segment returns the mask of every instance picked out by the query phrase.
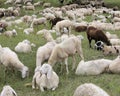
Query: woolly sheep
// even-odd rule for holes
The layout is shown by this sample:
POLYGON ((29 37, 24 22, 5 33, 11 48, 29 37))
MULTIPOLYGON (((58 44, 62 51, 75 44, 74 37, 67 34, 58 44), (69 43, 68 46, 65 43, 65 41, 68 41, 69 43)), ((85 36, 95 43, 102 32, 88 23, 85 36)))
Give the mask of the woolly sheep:
POLYGON ((68 61, 67 63, 68 57, 68 56, 72 56, 73 60, 73 64, 72 69, 76 68, 75 67, 76 59, 75 61, 75 56, 76 50, 78 52, 79 56, 83 59, 84 59, 82 49, 81 43, 81 39, 78 38, 80 37, 73 36, 65 40, 61 43, 56 45, 54 48, 48 61, 48 64, 52 65, 53 67, 55 63, 59 61, 65 61, 66 68, 67 74, 69 73, 68 66, 68 61))
POLYGON ((35 10, 35 9, 34 5, 30 5, 28 6, 24 6, 22 7, 26 10, 35 10))
POLYGON ((44 61, 49 59, 50 56, 54 47, 56 44, 54 41, 53 42, 49 42, 44 45, 39 47, 36 54, 36 66, 41 66, 44 61))
POLYGON ((75 74, 78 75, 98 75, 106 71, 106 67, 107 69, 109 65, 112 61, 113 60, 103 59, 99 59, 95 60, 91 60, 86 62, 83 60, 80 61, 77 67, 75 74))
POLYGON ((70 20, 63 20, 58 22, 57 21, 56 28, 56 33, 59 37, 59 35, 63 35, 62 34, 61 30, 65 27, 68 28, 69 32, 68 33, 69 36, 71 32, 71 28, 73 24, 70 20))
POLYGON ((32 88, 36 88, 33 86, 37 85, 38 89, 39 87, 41 91, 44 92, 44 88, 55 90, 58 86, 59 82, 59 78, 57 74, 53 71, 51 65, 47 64, 43 64, 40 69, 40 73, 38 70, 37 74, 36 72, 34 76, 33 75, 32 85, 33 83, 32 88))
POLYGON ((3 34, 8 37, 16 36, 17 35, 17 31, 14 29, 11 31, 5 31, 3 34))
POLYGON ((102 50, 104 55, 112 55, 110 54, 114 55, 117 54, 115 55, 120 54, 120 46, 119 45, 115 46, 107 46, 105 44, 102 50))
POLYGON ((107 95, 109 94, 104 91, 104 90, 92 83, 85 83, 77 87, 75 91, 73 96, 109 96, 111 95, 107 95))
POLYGON ((9 48, 8 47, 4 47, 0 46, 0 52, 1 56, 0 54, 0 60, 1 64, 3 64, 6 68, 11 67, 13 70, 14 68, 21 72, 22 76, 22 78, 24 78, 29 75, 29 71, 28 67, 23 64, 19 59, 16 53, 9 48))
POLYGON ((16 52, 20 52, 21 54, 21 52, 26 53, 28 53, 32 51, 30 41, 26 40, 22 40, 24 41, 20 42, 16 45, 15 50, 16 52))
POLYGON ((0 96, 17 96, 17 94, 13 88, 9 85, 5 85, 3 88, 1 93, 0 96))
POLYGON ((34 28, 26 28, 26 30, 25 28, 23 32, 28 35, 29 35, 29 34, 34 32, 34 28))
POLYGON ((113 45, 120 45, 120 39, 110 39, 110 43, 113 45))
POLYGON ((110 64, 108 69, 110 73, 115 73, 119 74, 120 72, 120 56, 116 56, 118 57, 114 60, 115 61, 110 64))
POLYGON ((106 32, 106 37, 107 35, 108 39, 118 39, 118 36, 115 34, 111 34, 110 32, 106 32))
POLYGON ((46 27, 47 19, 44 17, 40 17, 42 18, 34 18, 30 26, 31 27, 33 28, 35 25, 39 25, 44 24, 46 27))

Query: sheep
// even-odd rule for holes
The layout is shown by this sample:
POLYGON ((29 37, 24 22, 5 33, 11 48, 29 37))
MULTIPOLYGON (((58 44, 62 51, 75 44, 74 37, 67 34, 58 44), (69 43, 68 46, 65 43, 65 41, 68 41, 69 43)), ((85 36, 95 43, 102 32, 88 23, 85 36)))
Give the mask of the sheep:
POLYGON ((24 78, 28 76, 29 75, 29 71, 28 67, 23 64, 19 59, 16 53, 13 51, 8 47, 4 47, 0 46, 0 52, 1 56, 0 54, 0 60, 1 64, 5 66, 6 69, 12 68, 10 69, 16 69, 21 72, 22 76, 22 78, 24 78))
POLYGON ((112 62, 109 66, 108 70, 110 70, 107 72, 111 73, 114 73, 119 74, 120 72, 120 64, 119 66, 120 62, 120 56, 116 56, 118 57, 113 61, 115 62, 112 62))
POLYGON ((52 65, 47 64, 43 64, 40 69, 40 73, 39 71, 36 73, 35 74, 33 77, 32 84, 33 84, 32 87, 35 88, 35 84, 38 88, 40 88, 41 91, 44 92, 44 88, 51 89, 54 91, 58 86, 59 82, 59 77, 58 76, 53 70, 51 66, 52 65))
POLYGON ((51 3, 44 3, 43 6, 45 8, 52 6, 51 5, 51 3))
POLYGON ((104 55, 115 55, 120 54, 120 46, 116 45, 118 46, 107 46, 105 44, 102 50, 104 55))
POLYGON ((53 42, 49 42, 42 46, 41 46, 37 49, 36 56, 36 66, 41 66, 44 61, 49 59, 50 56, 54 47, 56 44, 54 41, 53 42))
POLYGON ((115 34, 111 34, 110 32, 106 32, 106 35, 108 39, 118 39, 118 36, 115 34))
POLYGON ((29 34, 34 32, 34 28, 26 28, 26 30, 25 28, 23 32, 28 35, 29 35, 29 34))
POLYGON ((111 96, 109 94, 102 89, 96 85, 92 83, 85 83, 77 87, 73 95, 74 96, 111 96))
POLYGON ((9 85, 5 85, 3 88, 1 93, 0 96, 17 96, 17 94, 13 88, 9 85))
POLYGON ((70 20, 61 20, 63 21, 59 21, 56 25, 56 35, 59 35, 57 36, 61 35, 62 35, 62 34, 61 30, 65 27, 68 28, 69 32, 68 33, 69 36, 71 32, 71 28, 73 24, 70 20))
POLYGON ((120 39, 109 39, 111 44, 114 45, 120 45, 120 39))
POLYGON ((111 62, 112 62, 112 60, 104 59, 96 59, 98 60, 94 60, 86 61, 86 62, 83 60, 80 61, 75 72, 76 75, 98 75, 104 72, 106 72, 106 70, 111 62))
POLYGON ((28 53, 32 51, 31 44, 30 46, 30 41, 29 41, 27 39, 23 40, 23 41, 18 43, 14 49, 16 52, 23 53, 28 53))
POLYGON ((28 6, 24 6, 22 7, 26 10, 33 10, 34 12, 35 8, 34 5, 30 5, 28 6))
POLYGON ((78 53, 82 59, 84 59, 82 49, 81 43, 81 39, 78 38, 80 37, 73 36, 63 41, 62 43, 58 44, 54 47, 50 57, 48 61, 48 64, 52 65, 53 67, 54 65, 57 61, 65 61, 66 68, 67 74, 69 74, 68 65, 68 61, 67 63, 68 57, 68 56, 72 56, 73 60, 73 64, 72 68, 74 71, 75 67, 75 63, 76 63, 75 57, 75 53, 78 52, 78 53))
POLYGON ((11 31, 5 31, 3 34, 8 37, 16 36, 17 35, 17 31, 14 29, 11 31))
POLYGON ((44 24, 46 27, 47 19, 44 17, 40 17, 42 18, 34 18, 30 26, 31 27, 33 28, 35 25, 39 25, 44 24))

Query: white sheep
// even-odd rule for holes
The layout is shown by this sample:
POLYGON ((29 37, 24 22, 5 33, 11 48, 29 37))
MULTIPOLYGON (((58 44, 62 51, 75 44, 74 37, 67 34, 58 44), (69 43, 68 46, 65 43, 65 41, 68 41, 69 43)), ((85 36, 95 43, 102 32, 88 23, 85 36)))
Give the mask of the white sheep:
POLYGON ((115 55, 120 54, 120 46, 118 45, 114 46, 110 46, 104 45, 103 49, 102 50, 104 55, 112 55, 110 54, 114 55, 117 54, 115 55))
POLYGON ((17 96, 17 94, 13 88, 9 85, 5 85, 3 88, 1 93, 0 96, 17 96))
POLYGON ((54 47, 56 44, 54 41, 53 42, 49 42, 44 45, 39 47, 36 54, 36 66, 41 66, 44 61, 49 59, 50 56, 54 47))
POLYGON ((109 65, 112 61, 113 60, 103 59, 98 59, 96 60, 91 60, 86 62, 83 60, 80 61, 77 67, 75 74, 78 75, 98 75, 104 72, 105 72, 109 65))
POLYGON ((59 79, 58 75, 54 72, 51 66, 51 65, 48 64, 44 64, 40 67, 40 71, 35 72, 34 77, 33 75, 32 86, 33 90, 35 88, 40 88, 40 89, 43 93, 44 89, 45 88, 54 90, 58 87, 59 81, 59 79))
POLYGON ((78 52, 79 56, 83 59, 84 59, 82 49, 81 43, 81 39, 79 37, 73 36, 65 40, 61 43, 56 45, 54 48, 48 61, 48 64, 52 65, 53 67, 55 63, 59 61, 65 61, 66 68, 67 74, 69 73, 68 66, 68 61, 67 63, 68 57, 68 56, 72 56, 73 60, 73 64, 72 69, 75 69, 75 64, 76 62, 75 57, 75 53, 78 52))
POLYGON ((27 35, 29 35, 29 34, 34 32, 34 28, 26 28, 26 30, 25 28, 23 32, 27 35))
POLYGON ((7 69, 11 68, 14 69, 14 68, 21 72, 22 76, 22 78, 24 78, 28 76, 29 75, 29 71, 28 67, 23 64, 19 59, 16 53, 9 48, 8 47, 4 47, 0 46, 0 52, 1 56, 0 54, 0 60, 1 64, 2 64, 7 68, 5 69, 9 68, 7 69))
POLYGON ((66 34, 70 35, 71 31, 71 26, 72 28, 73 24, 70 20, 64 20, 57 22, 57 23, 55 27, 56 29, 56 35, 58 35, 58 36, 63 34, 62 31, 64 27, 68 28, 68 33, 66 34))
POLYGON ((108 70, 110 71, 108 72, 115 73, 119 74, 120 72, 120 56, 116 56, 118 57, 113 61, 115 62, 112 62, 109 66, 108 70))
POLYGON ((111 96, 109 95, 108 94, 108 93, 104 91, 104 90, 92 83, 87 83, 83 84, 77 87, 75 91, 73 96, 111 96))
POLYGON ((22 53, 20 52, 27 53, 28 53, 32 51, 31 45, 30 41, 29 41, 25 39, 26 40, 22 40, 24 41, 18 43, 15 48, 16 53, 17 52, 19 52, 22 53))
POLYGON ((120 39, 110 39, 110 43, 113 45, 120 45, 120 39))
POLYGON ((31 27, 33 28, 35 25, 39 25, 44 24, 46 27, 47 19, 44 17, 40 17, 42 18, 34 18, 30 26, 31 27))
POLYGON ((22 7, 26 10, 33 10, 34 12, 35 8, 34 5, 30 5, 28 6, 24 6, 22 7))
POLYGON ((108 39, 118 39, 118 36, 115 34, 111 34, 110 32, 106 32, 106 37, 107 35, 108 39))
POLYGON ((17 35, 17 31, 14 29, 11 31, 5 31, 3 34, 8 37, 16 36, 17 35))

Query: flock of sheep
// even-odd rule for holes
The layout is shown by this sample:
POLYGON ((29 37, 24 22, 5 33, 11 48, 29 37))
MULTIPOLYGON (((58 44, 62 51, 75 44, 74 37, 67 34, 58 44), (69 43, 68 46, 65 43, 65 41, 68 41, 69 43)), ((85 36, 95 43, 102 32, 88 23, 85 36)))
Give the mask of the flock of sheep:
MULTIPOLYGON (((19 30, 20 29, 19 25, 22 23, 26 24, 29 28, 23 29, 23 34, 28 35, 35 33, 35 28, 42 25, 47 28, 48 22, 53 25, 51 25, 51 29, 42 29, 37 32, 36 31, 36 35, 41 35, 47 42, 47 43, 37 48, 36 55, 36 68, 34 69, 34 73, 33 78, 30 84, 32 87, 32 89, 40 89, 43 93, 45 90, 45 88, 52 90, 54 90, 58 87, 60 82, 59 77, 53 69, 56 65, 58 61, 61 66, 61 73, 62 71, 63 62, 65 63, 66 74, 69 74, 68 63, 68 58, 72 56, 72 70, 75 70, 75 75, 98 75, 105 72, 120 74, 120 55, 119 57, 120 51, 120 40, 118 36, 107 31, 108 30, 117 31, 115 30, 120 30, 120 11, 112 10, 114 9, 104 7, 96 8, 89 5, 85 8, 80 8, 80 6, 76 4, 67 5, 60 7, 52 7, 50 3, 46 3, 42 1, 35 2, 32 0, 8 0, 3 4, 7 5, 12 4, 14 5, 14 7, 0 8, 0 34, 1 36, 5 35, 9 38, 13 38, 13 37, 18 35, 17 29, 9 30, 7 29, 15 24, 19 30), (106 45, 103 39, 101 39, 103 45, 101 49, 104 55, 109 55, 113 54, 118 55, 114 60, 107 59, 103 59, 105 58, 87 61, 86 62, 83 53, 84 53, 83 48, 81 43, 85 38, 81 35, 76 35, 72 34, 72 30, 79 32, 84 31, 88 32, 91 26, 96 30, 100 33, 103 32, 101 36, 106 36, 111 46, 106 45), (27 14, 21 17, 20 14, 22 8, 27 11, 33 11, 32 15, 27 14), (76 69, 76 59, 75 57, 77 53, 81 58, 76 69), (37 7, 42 6, 42 4, 44 9, 36 13, 39 15, 34 14, 37 7), (85 21, 87 15, 92 17, 92 21, 90 22, 85 21), (57 38, 55 39, 53 38, 52 33, 55 33, 57 38), (42 14, 42 18, 37 16, 42 14), (107 16, 103 15, 104 12, 107 16), (47 59, 47 63, 45 63, 46 61, 47 59)), ((24 78, 28 77, 29 73, 29 68, 25 65, 22 62, 19 58, 16 52, 20 53, 24 53, 26 54, 32 52, 32 48, 36 47, 36 44, 32 43, 25 38, 24 40, 19 42, 14 48, 14 51, 8 47, 3 47, 1 43, 0 48, 0 63, 5 66, 5 72, 11 68, 13 70, 17 70, 21 72, 21 77, 24 78)), ((90 83, 85 83, 76 88, 75 92, 74 92, 73 96, 111 96, 102 89, 94 84, 90 83)), ((5 85, 0 95, 1 96, 17 96, 17 93, 9 85, 5 85)), ((100 40, 98 35, 97 40, 94 34, 92 33, 91 37, 88 37, 88 40, 91 39, 95 40, 95 43, 100 40)), ((93 32, 94 30, 90 31, 93 32)), ((91 41, 88 42, 91 43, 91 41)))

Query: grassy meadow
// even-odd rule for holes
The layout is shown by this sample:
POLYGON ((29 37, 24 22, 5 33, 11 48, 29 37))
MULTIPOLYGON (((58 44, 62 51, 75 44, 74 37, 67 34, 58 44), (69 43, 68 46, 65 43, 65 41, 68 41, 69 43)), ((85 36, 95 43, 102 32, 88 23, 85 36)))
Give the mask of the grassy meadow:
MULTIPOLYGON (((39 90, 32 90, 32 88, 30 87, 25 87, 25 83, 31 83, 34 72, 34 69, 36 65, 36 52, 39 46, 41 46, 45 44, 46 42, 44 38, 40 35, 36 35, 36 32, 44 28, 49 29, 50 29, 50 26, 49 21, 47 27, 45 27, 42 25, 38 26, 40 27, 35 27, 34 33, 30 34, 31 35, 26 35, 23 33, 23 29, 29 27, 24 23, 20 24, 20 25, 14 25, 10 27, 8 27, 8 30, 16 29, 18 33, 19 34, 15 37, 9 38, 3 35, 0 35, 0 44, 4 47, 10 47, 13 51, 14 49, 14 48, 18 43, 24 39, 27 39, 36 44, 36 48, 32 48, 32 52, 25 54, 27 53, 17 53, 19 58, 23 63, 24 64, 29 67, 30 71, 29 77, 24 79, 21 79, 21 75, 20 72, 16 71, 13 74, 10 70, 5 79, 4 77, 4 66, 0 65, 0 93, 4 85, 8 84, 14 88, 18 95, 19 96, 73 96, 74 91, 78 85, 79 86, 80 84, 89 83, 93 83, 101 87, 102 88, 112 96, 120 96, 120 75, 116 74, 110 74, 106 73, 96 76, 79 76, 75 75, 75 71, 73 71, 71 70, 72 62, 71 57, 69 57, 69 71, 70 71, 69 75, 66 75, 66 70, 62 70, 64 71, 61 73, 59 73, 60 69, 60 65, 58 62, 54 67, 54 69, 59 76, 60 80, 59 87, 54 91, 48 90, 44 92, 42 92, 39 90), (17 26, 18 26, 20 27, 18 28, 17 26)), ((84 55, 85 61, 90 60, 101 58, 105 58, 112 59, 116 58, 116 56, 108 56, 104 57, 102 53, 102 52, 94 50, 89 48, 87 37, 85 32, 77 33, 79 32, 72 31, 72 33, 76 35, 79 34, 83 35, 84 36, 84 40, 82 42, 83 53, 84 55)), ((107 5, 108 6, 112 7, 120 4, 120 0, 105 0, 105 1, 107 5)), ((31 11, 25 11, 24 8, 21 12, 21 16, 23 16, 25 14, 29 15, 30 14, 36 13, 41 10, 42 10, 42 6, 36 8, 35 12, 31 11)), ((46 0, 44 1, 49 1, 55 6, 59 5, 59 4, 58 0, 46 0)), ((4 5, 4 1, 6 0, 0 0, 0 6, 1 8, 4 7, 6 8, 11 5, 4 5)), ((76 58, 77 62, 76 66, 77 68, 77 64, 80 62, 81 58, 80 58, 77 53, 76 58)), ((120 31, 115 31, 117 32, 111 31, 109 32, 118 34, 118 35, 120 39, 120 31)), ((92 17, 88 17, 86 20, 90 21, 92 17)), ((54 39, 56 38, 56 34, 53 33, 52 36, 53 34, 54 39)), ((92 44, 95 42, 93 41, 92 40, 93 43, 92 44)), ((37 16, 40 17, 40 15, 37 16)), ((36 1, 38 0, 33 0, 36 1)))

